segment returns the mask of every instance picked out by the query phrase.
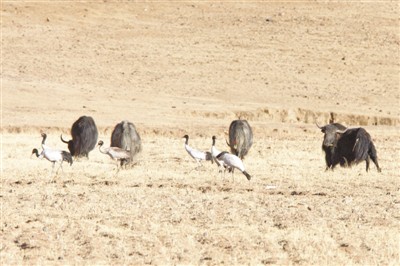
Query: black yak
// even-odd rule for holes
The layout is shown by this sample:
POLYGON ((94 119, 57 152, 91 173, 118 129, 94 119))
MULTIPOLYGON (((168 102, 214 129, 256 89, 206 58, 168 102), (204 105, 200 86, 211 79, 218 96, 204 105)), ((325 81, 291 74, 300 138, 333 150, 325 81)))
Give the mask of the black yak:
POLYGON ((326 166, 326 170, 330 169, 332 166, 332 161, 333 155, 335 148, 333 144, 334 144, 336 136, 336 131, 339 130, 344 130, 347 128, 346 127, 338 123, 332 123, 325 126, 321 127, 317 124, 317 126, 322 130, 320 131, 324 133, 324 139, 322 145, 322 150, 324 151, 325 155, 326 166))
POLYGON ((323 147, 330 147, 330 157, 327 161, 327 169, 331 168, 332 170, 338 163, 343 167, 352 166, 366 160, 366 171, 368 172, 369 169, 370 159, 373 161, 377 168, 378 172, 381 172, 381 168, 379 167, 376 149, 368 132, 363 128, 343 128, 341 124, 331 124, 321 128, 321 132, 325 133, 323 147), (340 125, 341 129, 337 126, 340 125))
MULTIPOLYGON (((125 120, 117 124, 114 129, 112 133, 111 140, 111 147, 117 147, 129 151, 130 155, 130 159, 126 161, 129 163, 132 162, 136 155, 142 151, 142 146, 141 139, 133 123, 125 120)), ((124 163, 121 161, 121 165, 124 163)))
POLYGON ((252 129, 249 124, 246 120, 242 120, 238 119, 240 120, 235 120, 231 122, 229 129, 229 143, 227 142, 228 146, 231 148, 231 152, 237 156, 242 159, 247 155, 252 145, 253 141, 253 134, 252 129))
POLYGON ((89 152, 94 149, 97 143, 98 135, 98 131, 95 123, 92 117, 88 116, 81 116, 78 120, 73 123, 71 130, 72 140, 67 141, 62 138, 62 134, 60 137, 63 142, 68 144, 68 148, 72 156, 79 157, 88 157, 89 152))

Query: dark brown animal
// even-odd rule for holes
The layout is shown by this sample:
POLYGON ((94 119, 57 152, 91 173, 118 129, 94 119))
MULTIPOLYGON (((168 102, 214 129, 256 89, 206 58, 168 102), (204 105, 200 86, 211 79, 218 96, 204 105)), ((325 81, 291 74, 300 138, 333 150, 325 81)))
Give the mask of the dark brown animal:
POLYGON ((62 134, 60 137, 63 142, 68 144, 68 148, 72 156, 77 157, 88 157, 89 152, 93 150, 97 144, 98 132, 96 125, 93 118, 89 116, 81 116, 78 120, 74 122, 71 128, 71 132, 72 140, 67 141, 63 139, 62 134))
POLYGON ((373 161, 377 168, 378 172, 382 172, 378 163, 377 152, 370 135, 364 128, 353 128, 343 129, 344 126, 337 124, 330 124, 323 127, 320 127, 322 132, 325 134, 324 139, 323 146, 328 152, 326 156, 327 165, 327 169, 333 169, 336 165, 340 164, 340 166, 345 167, 358 164, 364 160, 366 163, 366 171, 368 172, 369 169, 370 159, 373 161))
POLYGON ((253 134, 252 129, 247 121, 248 120, 235 120, 231 122, 229 129, 229 144, 227 141, 227 145, 231 147, 231 152, 243 160, 243 159, 248 153, 253 143, 253 134))
POLYGON ((317 124, 317 127, 320 128, 322 133, 324 133, 324 139, 322 145, 322 150, 324 151, 325 155, 326 166, 326 170, 331 169, 333 164, 332 160, 335 149, 334 144, 336 136, 336 131, 339 130, 344 130, 347 128, 341 124, 337 123, 332 123, 321 127, 317 124))
MULTIPOLYGON (((129 152, 131 158, 125 161, 127 163, 133 162, 135 157, 142 151, 142 146, 141 139, 138 133, 134 124, 128 121, 124 120, 116 125, 112 133, 111 140, 111 146, 120 148, 129 152)), ((121 161, 121 165, 124 163, 121 161)))

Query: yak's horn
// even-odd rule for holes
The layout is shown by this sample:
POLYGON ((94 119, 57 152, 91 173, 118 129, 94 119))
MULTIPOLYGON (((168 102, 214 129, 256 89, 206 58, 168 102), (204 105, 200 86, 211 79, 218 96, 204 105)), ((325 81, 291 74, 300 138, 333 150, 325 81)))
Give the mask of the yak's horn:
POLYGON ((229 147, 230 145, 226 139, 225 138, 226 141, 226 143, 229 147))
POLYGON ((348 129, 344 129, 346 130, 336 130, 336 133, 341 134, 345 133, 348 129))
POLYGON ((66 141, 62 138, 62 134, 61 133, 60 138, 62 141, 63 142, 68 144, 68 141, 66 141))

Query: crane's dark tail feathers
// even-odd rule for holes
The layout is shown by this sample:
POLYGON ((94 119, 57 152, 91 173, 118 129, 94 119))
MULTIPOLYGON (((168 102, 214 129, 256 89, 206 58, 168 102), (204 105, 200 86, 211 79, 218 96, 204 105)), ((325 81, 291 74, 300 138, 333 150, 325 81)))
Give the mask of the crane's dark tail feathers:
POLYGON ((63 161, 67 161, 71 166, 73 162, 72 157, 70 153, 65 151, 62 151, 62 153, 63 161))
POLYGON ((206 152, 206 158, 207 162, 208 160, 212 161, 210 162, 213 163, 213 159, 211 153, 210 152, 206 152))
POLYGON ((250 174, 249 174, 245 171, 243 171, 243 173, 247 178, 249 181, 251 178, 250 174))

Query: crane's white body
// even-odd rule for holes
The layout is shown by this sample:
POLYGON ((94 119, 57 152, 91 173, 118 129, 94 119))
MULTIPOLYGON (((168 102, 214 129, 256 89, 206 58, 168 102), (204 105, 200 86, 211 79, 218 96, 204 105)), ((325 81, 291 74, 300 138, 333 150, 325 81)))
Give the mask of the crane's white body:
POLYGON ((62 150, 53 149, 48 147, 49 146, 42 145, 43 150, 42 151, 39 157, 40 158, 45 158, 49 161, 55 163, 55 162, 59 162, 61 163, 63 161, 62 150))
POLYGON ((119 170, 118 160, 121 164, 121 168, 124 160, 129 160, 131 157, 130 152, 127 150, 122 149, 118 147, 114 147, 102 148, 102 146, 104 143, 101 139, 98 143, 100 152, 104 154, 106 154, 110 156, 110 158, 117 161, 117 174, 119 170))
POLYGON ((61 167, 62 171, 63 171, 62 165, 63 161, 66 161, 72 165, 72 159, 71 154, 63 150, 53 149, 44 144, 47 137, 46 133, 42 133, 43 140, 41 146, 42 146, 42 150, 40 154, 39 154, 37 149, 33 149, 32 154, 36 154, 37 157, 41 159, 45 158, 49 161, 52 162, 52 170, 50 174, 50 176, 53 174, 54 168, 56 162, 60 163, 60 165, 56 172, 56 174, 61 167))
POLYGON ((130 157, 129 151, 122 149, 118 147, 114 147, 102 148, 100 146, 100 151, 105 154, 109 155, 113 160, 116 160, 129 159, 130 157))
POLYGON ((186 144, 185 143, 185 148, 189 155, 198 162, 201 162, 202 160, 206 160, 206 153, 195 149, 186 144))
POLYGON ((241 171, 247 178, 249 181, 251 178, 251 177, 246 171, 242 161, 239 157, 233 154, 231 154, 227 152, 221 152, 216 158, 222 161, 223 161, 224 167, 227 168, 232 167, 230 168, 235 168, 241 171))
POLYGON ((185 147, 185 149, 188 153, 199 165, 199 166, 203 166, 202 165, 201 161, 206 160, 211 160, 212 162, 212 157, 210 153, 211 152, 205 152, 195 149, 188 145, 188 141, 189 137, 186 135, 183 137, 186 139, 184 147, 185 147))

